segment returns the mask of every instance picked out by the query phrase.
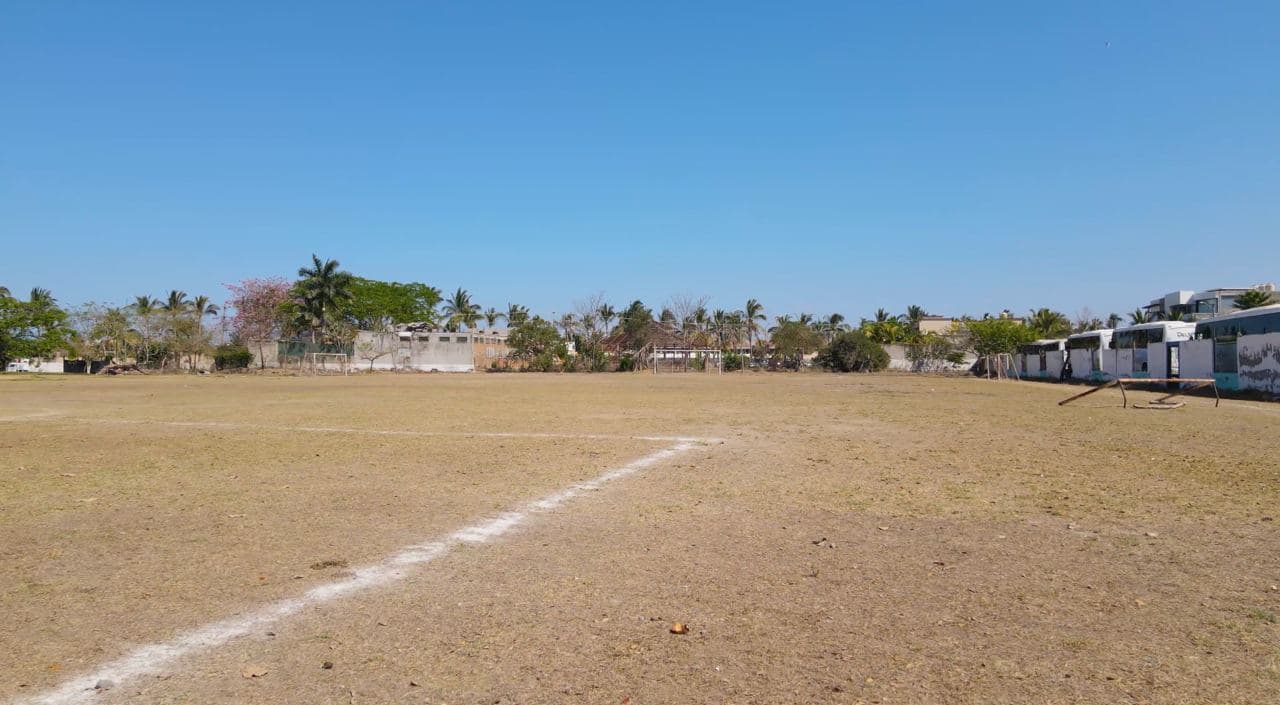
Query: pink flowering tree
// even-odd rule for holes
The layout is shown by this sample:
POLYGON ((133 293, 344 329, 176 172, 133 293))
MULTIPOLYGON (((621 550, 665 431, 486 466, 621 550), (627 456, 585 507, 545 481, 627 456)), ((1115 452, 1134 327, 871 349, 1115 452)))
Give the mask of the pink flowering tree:
POLYGON ((289 301, 292 283, 282 277, 245 279, 237 284, 224 285, 232 293, 227 303, 236 312, 232 321, 233 335, 243 344, 257 346, 260 369, 263 365, 264 349, 267 344, 272 344, 280 336, 283 321, 282 306, 289 301))

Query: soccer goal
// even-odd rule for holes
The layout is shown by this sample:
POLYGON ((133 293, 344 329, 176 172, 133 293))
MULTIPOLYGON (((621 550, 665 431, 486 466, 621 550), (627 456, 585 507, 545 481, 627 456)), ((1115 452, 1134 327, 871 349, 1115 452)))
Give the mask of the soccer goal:
POLYGON ((349 355, 345 353, 334 353, 312 352, 306 354, 303 369, 304 373, 317 375, 324 374, 334 375, 335 374, 346 375, 350 374, 349 355))

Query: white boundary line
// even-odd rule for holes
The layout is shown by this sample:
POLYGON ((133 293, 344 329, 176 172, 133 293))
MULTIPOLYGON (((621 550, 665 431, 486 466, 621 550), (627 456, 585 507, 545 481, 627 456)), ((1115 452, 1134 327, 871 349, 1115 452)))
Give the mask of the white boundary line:
POLYGON ((117 686, 146 675, 156 674, 180 659, 202 651, 213 649, 294 615, 305 608, 326 603, 345 596, 395 583, 409 576, 417 568, 447 554, 459 545, 487 543, 526 523, 536 514, 553 511, 575 498, 679 455, 705 443, 708 439, 685 439, 619 467, 607 471, 594 478, 557 491, 492 518, 462 528, 447 535, 405 547, 378 563, 357 568, 352 577, 312 587, 300 596, 277 601, 243 615, 212 623, 181 634, 167 641, 143 646, 42 694, 13 701, 15 705, 71 705, 92 701, 98 681, 111 681, 117 686))
POLYGON ((13 421, 57 419, 88 423, 238 430, 250 430, 264 432, 345 433, 392 436, 425 437, 571 439, 596 440, 636 440, 675 443, 679 442, 702 443, 719 442, 718 438, 687 436, 604 434, 541 432, 495 432, 388 430, 347 427, 303 426, 277 426, 236 422, 115 419, 67 416, 57 411, 46 411, 20 416, 0 417, 0 422, 13 421))

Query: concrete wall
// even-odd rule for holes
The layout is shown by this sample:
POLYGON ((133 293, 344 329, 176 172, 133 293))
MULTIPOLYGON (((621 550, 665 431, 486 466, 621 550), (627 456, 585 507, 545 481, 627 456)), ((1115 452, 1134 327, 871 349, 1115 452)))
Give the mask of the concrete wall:
POLYGON ((1183 378, 1213 378, 1213 340, 1188 340, 1180 343, 1179 376, 1183 378))
POLYGON ((1261 335, 1243 336, 1238 339, 1237 348, 1239 367, 1238 377, 1240 388, 1257 390, 1280 395, 1280 332, 1261 335))
POLYGON ((458 333, 431 332, 402 336, 397 333, 382 334, 359 331, 355 341, 354 368, 360 370, 407 370, 447 372, 470 372, 475 370, 473 334, 468 332, 458 333))

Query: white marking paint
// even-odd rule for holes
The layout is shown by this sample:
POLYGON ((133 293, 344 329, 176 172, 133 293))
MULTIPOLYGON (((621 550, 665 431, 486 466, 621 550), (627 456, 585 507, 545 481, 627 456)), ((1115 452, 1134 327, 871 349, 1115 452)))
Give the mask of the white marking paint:
POLYGON ((178 421, 92 418, 84 417, 63 417, 91 423, 242 430, 317 433, 344 433, 395 436, 481 438, 581 439, 586 440, 638 440, 642 441, 708 443, 719 442, 719 438, 684 436, 605 434, 538 432, 495 432, 389 430, 346 427, 298 426, 271 426, 260 424, 208 421, 178 421))
POLYGON ((26 414, 6 416, 0 416, 0 422, 7 422, 31 420, 38 420, 62 416, 62 412, 50 410, 45 411, 35 412, 26 414))
POLYGON ((262 630, 307 608, 363 591, 383 587, 404 579, 417 567, 431 562, 463 544, 482 544, 502 536, 526 522, 535 514, 557 509, 572 499, 690 450, 706 440, 689 438, 652 453, 623 466, 609 470, 594 478, 558 491, 492 518, 458 530, 443 538, 406 547, 378 563, 356 569, 350 578, 314 586, 298 597, 277 601, 244 615, 205 625, 165 642, 143 646, 40 695, 14 701, 14 705, 73 705, 92 701, 97 683, 102 680, 112 681, 118 686, 144 676, 157 674, 184 657, 219 647, 233 640, 262 630))

